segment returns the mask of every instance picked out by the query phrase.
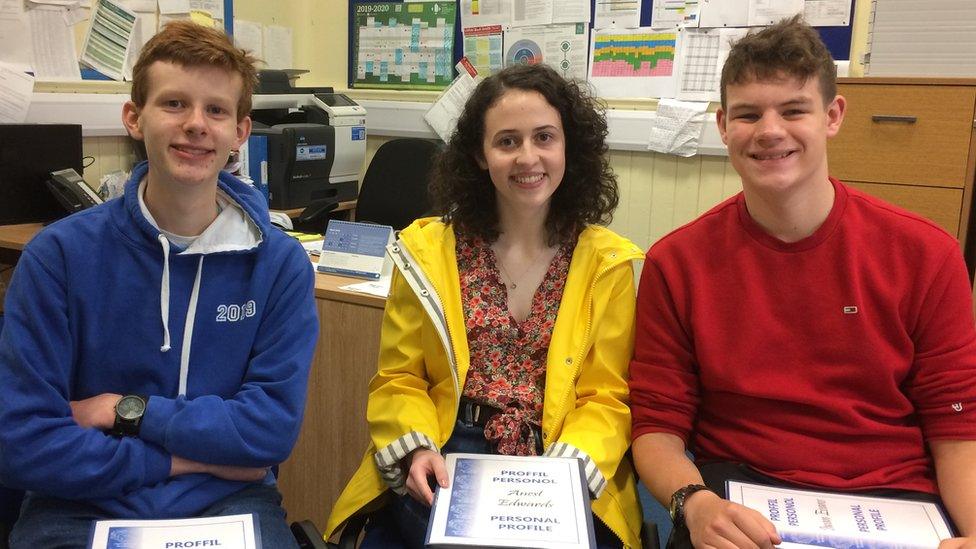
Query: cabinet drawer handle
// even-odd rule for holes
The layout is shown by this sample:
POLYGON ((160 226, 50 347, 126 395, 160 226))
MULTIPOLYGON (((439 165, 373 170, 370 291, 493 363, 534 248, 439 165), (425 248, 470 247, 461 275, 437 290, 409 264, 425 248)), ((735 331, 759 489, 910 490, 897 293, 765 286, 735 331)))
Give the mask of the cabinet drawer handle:
POLYGON ((872 122, 891 122, 913 124, 917 122, 917 116, 892 115, 872 115, 872 122))

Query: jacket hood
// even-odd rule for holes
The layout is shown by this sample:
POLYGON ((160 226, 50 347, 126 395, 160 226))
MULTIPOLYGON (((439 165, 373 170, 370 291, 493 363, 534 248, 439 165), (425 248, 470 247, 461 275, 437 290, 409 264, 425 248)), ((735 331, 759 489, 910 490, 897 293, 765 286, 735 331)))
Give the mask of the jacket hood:
MULTIPOLYGON (((260 192, 226 172, 220 171, 217 183, 218 195, 230 203, 230 207, 224 207, 212 224, 186 249, 179 254, 239 253, 257 249, 267 240, 271 227, 266 199, 260 192)), ((158 248, 160 232, 142 213, 139 201, 139 187, 148 172, 148 162, 142 162, 135 166, 125 187, 124 200, 126 218, 116 220, 122 232, 128 234, 140 244, 158 248), (139 230, 138 235, 125 227, 133 223, 139 230)))

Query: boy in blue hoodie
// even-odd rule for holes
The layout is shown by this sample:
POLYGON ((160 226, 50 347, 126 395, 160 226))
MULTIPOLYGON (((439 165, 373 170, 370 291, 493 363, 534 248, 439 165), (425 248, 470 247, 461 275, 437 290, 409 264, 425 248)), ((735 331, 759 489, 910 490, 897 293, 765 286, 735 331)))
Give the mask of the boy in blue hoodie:
POLYGON ((294 547, 270 468, 286 459, 297 439, 305 402, 307 378, 317 332, 313 271, 300 244, 270 226, 266 202, 260 193, 221 170, 229 155, 249 137, 251 93, 257 80, 252 57, 235 48, 224 33, 187 22, 172 22, 146 44, 133 71, 132 99, 123 106, 123 123, 132 137, 145 142, 149 162, 135 166, 124 196, 51 225, 30 242, 24 251, 5 299, 6 323, 0 339, 0 482, 27 491, 21 515, 11 534, 11 547, 85 547, 93 519, 191 517, 254 513, 265 547, 294 547))

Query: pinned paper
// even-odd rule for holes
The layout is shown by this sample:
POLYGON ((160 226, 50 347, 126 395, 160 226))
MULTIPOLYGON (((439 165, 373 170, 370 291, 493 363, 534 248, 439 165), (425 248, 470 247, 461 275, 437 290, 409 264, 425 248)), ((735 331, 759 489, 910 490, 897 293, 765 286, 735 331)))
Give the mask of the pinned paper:
POLYGON ((216 22, 209 12, 202 10, 190 10, 190 20, 200 25, 211 28, 216 28, 216 22))
POLYGON ((99 0, 93 11, 92 22, 87 34, 81 58, 82 62, 115 80, 122 80, 124 67, 138 17, 133 11, 112 0, 99 0))
POLYGON ((690 157, 698 153, 706 110, 708 106, 708 102, 689 102, 670 99, 661 99, 653 122, 648 149, 656 152, 673 154, 684 157, 690 157))
POLYGON ((445 143, 450 141, 455 129, 457 121, 468 99, 481 79, 476 69, 468 62, 467 58, 463 58, 456 66, 459 75, 452 83, 448 89, 443 92, 424 115, 424 118, 445 143))
POLYGON ((19 70, 16 66, 0 61, 0 123, 23 123, 26 119, 33 91, 34 77, 19 70))

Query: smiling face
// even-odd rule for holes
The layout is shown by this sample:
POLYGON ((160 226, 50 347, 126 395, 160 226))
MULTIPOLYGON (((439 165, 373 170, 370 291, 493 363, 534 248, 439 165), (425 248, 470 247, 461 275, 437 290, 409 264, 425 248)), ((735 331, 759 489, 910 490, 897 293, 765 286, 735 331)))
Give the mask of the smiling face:
POLYGON ((487 169, 496 190, 497 202, 501 215, 505 212, 546 216, 553 195, 562 180, 565 170, 565 136, 559 112, 538 92, 518 89, 509 89, 485 112, 485 126, 483 142, 483 158, 479 159, 480 168, 487 169))
POLYGON ((238 148, 249 136, 251 125, 249 116, 237 121, 237 106, 241 96, 242 80, 240 75, 215 66, 183 66, 165 61, 157 61, 149 67, 149 91, 144 105, 139 107, 130 101, 123 108, 123 121, 131 136, 145 142, 149 164, 149 184, 188 186, 215 185, 219 171, 225 165, 232 150, 238 148))
POLYGON ((754 79, 742 84, 731 84, 726 87, 727 107, 717 111, 717 122, 723 142, 727 145, 731 163, 740 176, 746 192, 781 193, 828 183, 826 141, 840 130, 846 106, 844 97, 836 96, 825 103, 820 91, 819 80, 815 75, 805 81, 780 74, 778 78, 763 80, 754 79))

